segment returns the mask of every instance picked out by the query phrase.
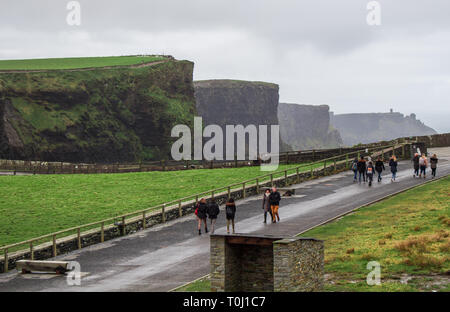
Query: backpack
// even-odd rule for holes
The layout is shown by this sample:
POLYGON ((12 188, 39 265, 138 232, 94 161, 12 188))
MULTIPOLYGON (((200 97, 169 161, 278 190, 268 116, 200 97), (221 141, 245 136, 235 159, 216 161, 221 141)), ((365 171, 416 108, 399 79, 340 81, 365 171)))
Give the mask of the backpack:
POLYGON ((199 204, 197 204, 196 207, 194 214, 197 215, 198 215, 198 212, 199 204))
POLYGON ((355 162, 353 162, 352 166, 352 170, 355 171, 357 170, 357 163, 355 162))
POLYGON ((226 215, 228 216, 232 216, 233 214, 232 206, 228 206, 227 204, 226 209, 226 215))

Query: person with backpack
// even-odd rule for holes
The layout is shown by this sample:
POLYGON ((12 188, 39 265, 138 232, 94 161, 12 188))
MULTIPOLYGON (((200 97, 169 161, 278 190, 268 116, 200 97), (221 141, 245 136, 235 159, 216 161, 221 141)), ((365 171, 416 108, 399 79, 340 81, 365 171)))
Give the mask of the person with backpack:
POLYGON ((273 220, 270 203, 269 198, 271 191, 270 193, 270 189, 266 189, 263 196, 262 207, 262 208, 264 212, 264 222, 262 223, 267 223, 267 213, 269 213, 271 218, 271 220, 273 220))
POLYGON ((231 222, 232 228, 232 233, 235 234, 235 223, 234 218, 235 220, 236 206, 233 198, 229 198, 226 204, 225 213, 226 211, 227 227, 227 234, 231 233, 230 232, 229 227, 231 222))
POLYGON ((372 184, 374 173, 374 169, 375 169, 373 165, 372 161, 369 161, 368 165, 367 166, 367 172, 366 172, 368 183, 369 181, 369 188, 372 184))
POLYGON ((359 173, 359 183, 361 183, 361 175, 363 178, 364 184, 366 181, 366 169, 367 169, 366 165, 366 161, 362 155, 361 157, 357 164, 357 168, 359 173))
POLYGON ((396 179, 397 170, 398 164, 397 159, 395 155, 392 155, 390 159, 389 164, 392 175, 391 182, 394 182, 396 179))
POLYGON ((413 159, 412 159, 414 170, 413 178, 414 176, 414 178, 419 176, 419 162, 420 158, 418 153, 415 153, 413 159))
POLYGON ((211 233, 214 234, 216 221, 217 221, 217 216, 219 215, 220 211, 219 206, 216 202, 214 198, 209 202, 207 213, 210 220, 211 228, 211 233))
POLYGON ((432 172, 432 177, 434 178, 436 177, 436 173, 437 167, 438 159, 436 155, 437 154, 433 154, 431 158, 430 159, 430 165, 432 172))
POLYGON ((278 218, 278 221, 280 221, 279 212, 278 214, 279 207, 279 203, 281 200, 281 196, 279 192, 277 191, 276 187, 272 187, 272 191, 270 195, 269 196, 269 201, 271 209, 272 215, 272 223, 276 223, 278 218))
POLYGON ((385 169, 384 163, 380 155, 375 163, 375 171, 377 172, 378 176, 378 182, 381 182, 382 178, 381 174, 385 169))
POLYGON ((354 175, 353 182, 356 182, 357 181, 358 167, 358 160, 359 159, 355 158, 352 163, 351 166, 351 170, 353 171, 354 175))
POLYGON ((425 155, 426 154, 422 154, 422 155, 419 160, 419 164, 420 168, 419 178, 421 178, 423 172, 423 176, 425 180, 426 174, 426 169, 428 165, 428 161, 425 155))
POLYGON ((207 224, 207 206, 206 201, 203 197, 198 204, 195 212, 196 215, 198 220, 198 234, 201 235, 201 224, 204 223, 205 233, 208 233, 207 224))

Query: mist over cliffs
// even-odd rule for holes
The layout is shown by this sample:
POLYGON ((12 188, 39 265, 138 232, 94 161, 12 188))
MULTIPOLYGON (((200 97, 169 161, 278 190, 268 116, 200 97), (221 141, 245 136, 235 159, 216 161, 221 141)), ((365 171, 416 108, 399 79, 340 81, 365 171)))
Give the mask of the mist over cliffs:
POLYGON ((282 140, 294 150, 329 148, 336 148, 343 144, 339 132, 332 128, 330 125, 329 105, 303 105, 297 104, 279 103, 278 110, 278 117, 280 125, 280 131, 282 140))
POLYGON ((370 143, 379 141, 390 140, 402 137, 428 135, 436 134, 437 132, 416 118, 415 113, 407 116, 397 112, 392 112, 388 113, 365 113, 343 114, 336 114, 330 113, 330 118, 332 126, 336 128, 340 133, 343 141, 345 145, 353 145, 361 143, 370 143))

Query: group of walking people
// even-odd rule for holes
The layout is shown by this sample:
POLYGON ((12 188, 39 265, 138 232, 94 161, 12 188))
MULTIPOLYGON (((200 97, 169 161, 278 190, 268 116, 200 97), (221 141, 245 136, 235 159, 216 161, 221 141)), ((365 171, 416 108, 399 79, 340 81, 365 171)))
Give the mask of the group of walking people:
POLYGON ((438 159, 435 153, 431 156, 429 162, 425 154, 419 155, 419 153, 415 153, 413 159, 412 159, 414 170, 413 177, 416 178, 416 177, 421 178, 421 177, 426 178, 426 171, 429 165, 430 165, 432 172, 432 177, 435 178, 436 174, 438 159))
MULTIPOLYGON (((220 212, 219 206, 213 197, 208 204, 206 199, 202 198, 196 205, 195 214, 197 216, 198 226, 198 234, 202 235, 201 228, 203 222, 205 233, 208 233, 208 228, 207 219, 210 218, 211 232, 214 233, 216 221, 220 212)), ((225 205, 225 211, 227 223, 227 233, 230 234, 230 226, 231 224, 233 235, 235 232, 235 222, 234 222, 236 211, 236 206, 233 198, 229 198, 225 205)))
MULTIPOLYGON (((197 217, 197 224, 198 234, 202 235, 202 225, 203 223, 205 233, 208 233, 208 217, 210 221, 211 233, 214 233, 216 221, 220 212, 219 206, 213 197, 208 203, 204 197, 196 204, 195 213, 197 217)), ((262 204, 262 208, 264 212, 264 223, 267 223, 267 214, 269 214, 272 224, 280 221, 279 213, 278 213, 281 196, 276 187, 272 187, 272 189, 266 189, 263 196, 262 204)), ((236 205, 233 198, 229 198, 225 205, 225 212, 227 223, 227 233, 230 234, 230 226, 234 235, 235 233, 235 225, 236 205)))
MULTIPOLYGON (((351 167, 354 173, 353 180, 355 182, 359 181, 359 183, 367 181, 369 186, 371 186, 375 173, 377 173, 377 181, 382 182, 382 172, 386 170, 382 156, 379 156, 374 165, 371 159, 367 160, 362 155, 359 160, 357 157, 353 161, 351 167)), ((412 160, 414 164, 414 172, 413 177, 425 178, 428 165, 428 160, 425 154, 420 155, 416 152, 412 160)), ((398 168, 398 162, 396 156, 392 155, 389 159, 389 165, 392 176, 391 177, 391 183, 396 180, 398 168)), ((430 165, 432 172, 432 177, 436 177, 436 172, 438 160, 436 154, 434 154, 430 159, 430 165)))

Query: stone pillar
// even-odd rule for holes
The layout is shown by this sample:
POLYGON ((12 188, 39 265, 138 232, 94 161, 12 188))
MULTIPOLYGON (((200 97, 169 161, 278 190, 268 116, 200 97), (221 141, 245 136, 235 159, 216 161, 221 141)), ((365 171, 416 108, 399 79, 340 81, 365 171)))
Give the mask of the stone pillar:
POLYGON ((232 292, 265 291, 320 291, 323 286, 324 246, 322 241, 310 238, 288 238, 259 235, 210 235, 210 241, 211 291, 215 292, 222 291, 232 292))
POLYGON ((321 291, 323 287, 324 261, 324 246, 323 241, 306 238, 286 238, 274 242, 273 248, 274 282, 274 291, 284 292, 288 291, 292 292, 297 291, 321 291))

